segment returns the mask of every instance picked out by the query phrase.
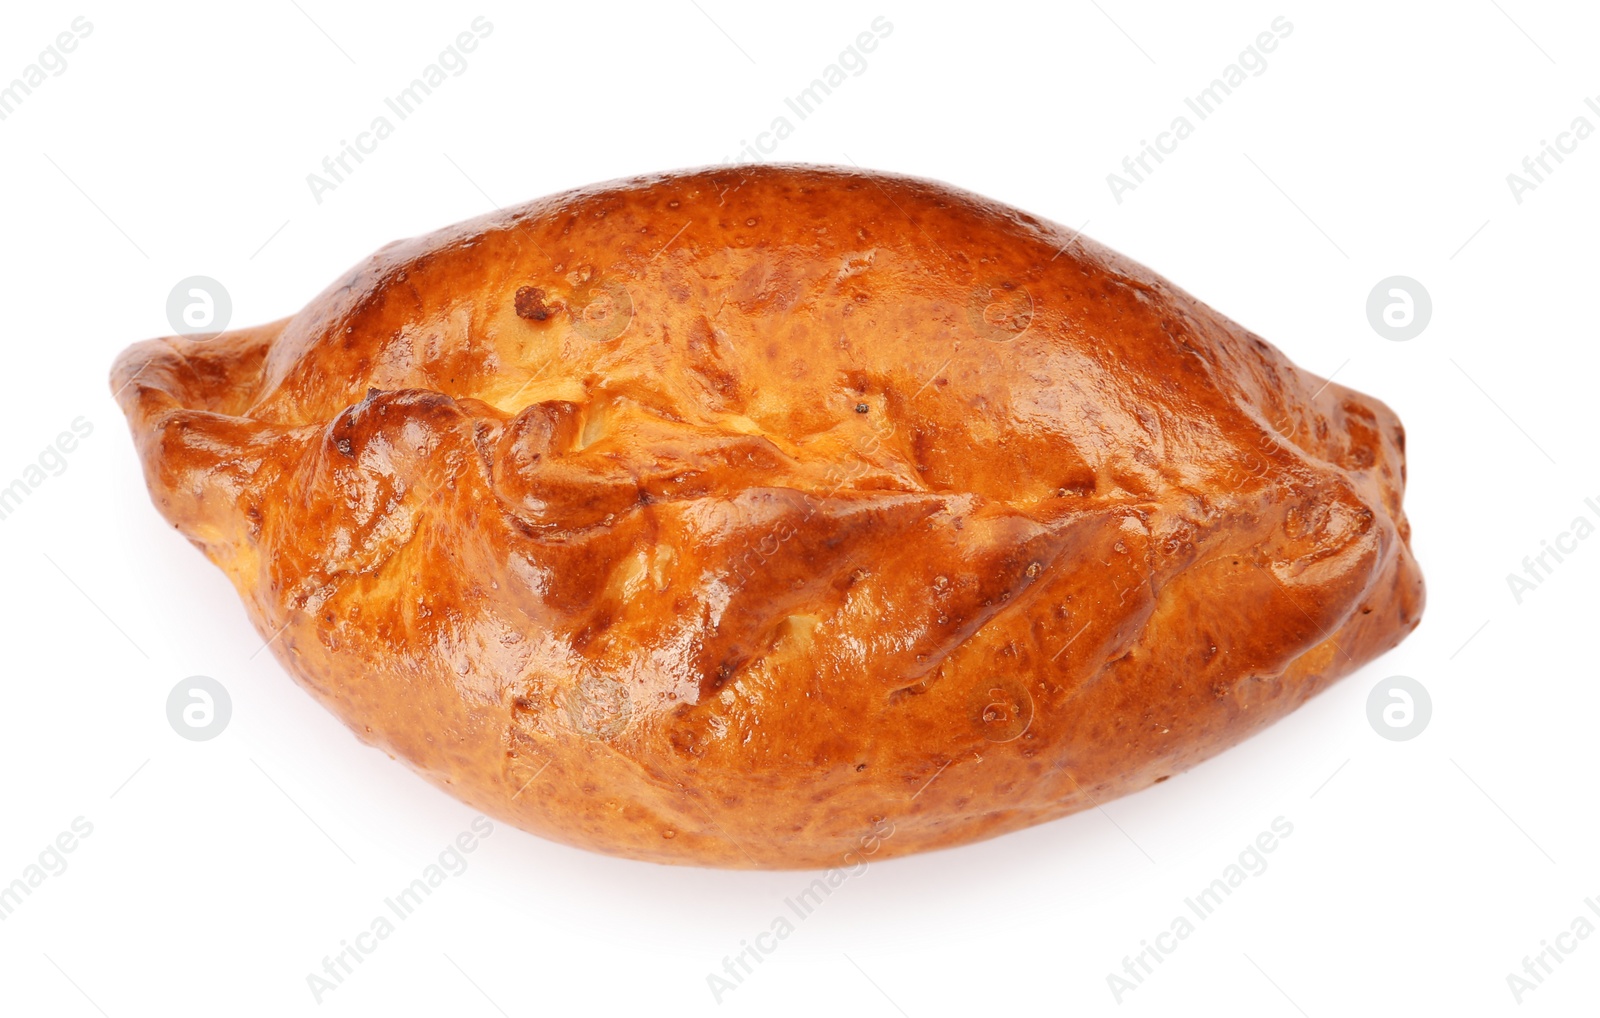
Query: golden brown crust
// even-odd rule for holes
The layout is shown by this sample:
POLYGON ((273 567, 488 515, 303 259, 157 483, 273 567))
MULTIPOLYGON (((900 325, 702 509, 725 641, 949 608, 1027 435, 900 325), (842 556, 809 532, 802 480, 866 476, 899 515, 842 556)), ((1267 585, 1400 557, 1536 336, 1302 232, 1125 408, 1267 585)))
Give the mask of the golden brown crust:
POLYGON ((884 822, 894 825, 877 858, 954 845, 1041 822, 1152 784, 1233 744, 1397 642, 1418 623, 1423 594, 1403 512, 1403 430, 1382 403, 1294 368, 1277 350, 1143 267, 1049 222, 942 184, 891 175, 799 166, 722 169, 648 177, 569 192, 385 247, 287 320, 218 337, 152 340, 125 351, 112 372, 159 510, 230 576, 283 665, 356 732, 488 814, 567 843, 642 859, 729 867, 836 867, 884 822))

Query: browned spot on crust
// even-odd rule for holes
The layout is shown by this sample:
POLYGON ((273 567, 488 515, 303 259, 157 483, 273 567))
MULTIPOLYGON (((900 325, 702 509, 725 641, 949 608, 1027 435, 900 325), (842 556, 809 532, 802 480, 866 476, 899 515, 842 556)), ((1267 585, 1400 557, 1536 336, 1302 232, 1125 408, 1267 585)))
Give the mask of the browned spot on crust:
POLYGON ((522 286, 516 291, 514 300, 515 310, 518 316, 532 321, 546 321, 553 313, 553 309, 545 303, 546 292, 538 287, 522 286))

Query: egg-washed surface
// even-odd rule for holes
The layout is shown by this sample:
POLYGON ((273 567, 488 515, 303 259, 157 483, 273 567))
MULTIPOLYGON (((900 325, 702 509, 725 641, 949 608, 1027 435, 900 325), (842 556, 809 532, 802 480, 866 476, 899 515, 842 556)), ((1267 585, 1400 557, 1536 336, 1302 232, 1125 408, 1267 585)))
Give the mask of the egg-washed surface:
POLYGON ((854 170, 775 165, 666 174, 578 189, 382 248, 288 320, 211 337, 165 338, 130 347, 112 371, 158 509, 229 576, 283 666, 355 731, 476 808, 550 839, 645 860, 734 867, 838 867, 870 831, 895 825, 878 858, 960 844, 1058 817, 1158 782, 1238 741, 1396 643, 1418 623, 1424 595, 1403 512, 1403 429, 1383 403, 1297 369, 1270 345, 1143 267, 1057 225, 941 183, 854 170))

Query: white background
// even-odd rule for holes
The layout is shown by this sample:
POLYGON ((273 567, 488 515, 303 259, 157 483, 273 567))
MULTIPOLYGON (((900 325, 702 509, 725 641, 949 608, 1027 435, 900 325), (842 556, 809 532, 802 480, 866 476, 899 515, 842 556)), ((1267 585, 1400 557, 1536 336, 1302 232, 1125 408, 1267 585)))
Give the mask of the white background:
POLYGON ((0 261, 6 328, 0 486, 18 477, 77 416, 94 431, 0 528, 7 666, 0 695, 0 885, 15 878, 80 815, 94 830, 0 927, 0 1012, 19 1015, 404 1014, 1006 1014, 1573 1014, 1600 995, 1600 935, 1587 939, 1519 1006, 1505 978, 1600 899, 1594 619, 1600 540, 1587 540, 1518 605, 1505 578, 1600 500, 1594 395, 1600 137, 1588 139, 1518 204, 1505 180, 1519 165, 1600 97, 1600 15, 1589 5, 1537 2, 1153 5, 1117 0, 1039 5, 737 5, 729 0, 640 4, 339 5, 327 0, 249 4, 8 4, 0 29, 0 81, 17 74, 81 14, 93 32, 0 126, 0 261), (169 330, 164 303, 179 278, 205 273, 228 286, 236 326, 283 317, 380 244, 574 185, 731 158, 881 14, 894 31, 771 157, 933 176, 1059 221, 1140 260, 1277 344, 1302 366, 1384 399, 1407 425, 1414 546, 1430 586, 1423 624, 1403 645, 1245 745, 1152 790, 1067 819, 958 850, 876 864, 840 889, 719 1006, 705 978, 777 917, 810 876, 655 867, 564 848, 504 827, 320 1005, 305 981, 471 822, 472 812, 357 740, 291 682, 261 645, 228 583, 152 509, 105 374, 120 348, 169 330), (481 13, 494 31, 435 94, 319 205, 305 179, 481 13), (1105 180, 1281 14, 1294 32, 1144 183, 1115 201, 1105 180), (1106 981, 1280 815, 1294 834, 1120 1005, 1106 981), (214 742, 179 739, 164 715, 169 689, 192 674, 214 675, 232 693, 233 722, 214 742), (1416 277, 1433 296, 1432 323, 1409 343, 1381 339, 1364 313, 1368 291, 1393 273, 1416 277), (1368 691, 1395 673, 1424 683, 1435 713, 1417 740, 1382 740, 1365 717, 1368 691))

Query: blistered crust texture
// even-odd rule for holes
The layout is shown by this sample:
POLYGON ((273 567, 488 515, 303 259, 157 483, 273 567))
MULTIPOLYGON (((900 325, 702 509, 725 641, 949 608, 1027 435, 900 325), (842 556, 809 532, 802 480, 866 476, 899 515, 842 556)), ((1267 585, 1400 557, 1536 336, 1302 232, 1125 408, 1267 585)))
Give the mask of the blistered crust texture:
POLYGON ((851 866, 871 836, 876 858, 961 844, 1049 820, 1158 782, 1235 743, 1397 642, 1417 624, 1424 598, 1403 512, 1403 429, 1383 403, 1296 369, 1275 349, 1150 271, 1058 225, 924 179, 814 167, 759 167, 652 176, 569 192, 382 248, 288 320, 218 336, 153 340, 126 350, 112 372, 158 509, 231 578, 283 666, 357 733, 480 810, 550 839, 639 859, 731 867, 851 866))

